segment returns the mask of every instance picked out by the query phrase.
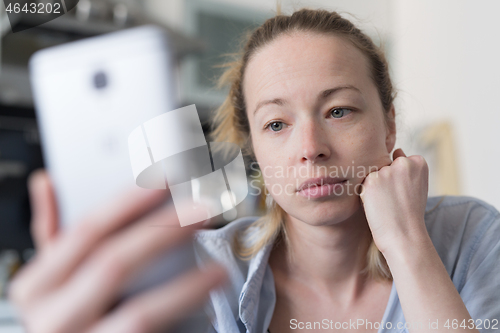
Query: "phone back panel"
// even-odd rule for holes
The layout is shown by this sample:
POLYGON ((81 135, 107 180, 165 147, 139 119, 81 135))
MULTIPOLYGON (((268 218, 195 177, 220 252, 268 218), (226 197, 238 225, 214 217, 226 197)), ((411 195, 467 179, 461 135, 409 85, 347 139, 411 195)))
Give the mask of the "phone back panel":
POLYGON ((103 204, 119 193, 135 185, 128 149, 128 136, 133 129, 155 116, 174 110, 177 106, 172 54, 167 37, 163 30, 154 26, 143 26, 38 51, 30 60, 30 73, 37 115, 41 132, 45 161, 54 185, 60 209, 60 219, 64 226, 75 223, 93 208, 103 204))

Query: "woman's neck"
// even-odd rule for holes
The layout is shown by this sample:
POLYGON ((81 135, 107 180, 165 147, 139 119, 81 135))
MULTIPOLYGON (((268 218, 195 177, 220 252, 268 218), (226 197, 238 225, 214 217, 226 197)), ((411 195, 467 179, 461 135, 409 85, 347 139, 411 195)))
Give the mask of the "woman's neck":
POLYGON ((371 233, 362 207, 348 219, 335 225, 323 226, 314 226, 287 216, 285 223, 288 242, 281 242, 273 249, 269 261, 274 273, 280 274, 288 280, 313 289, 319 293, 326 293, 343 298, 345 302, 349 303, 359 295, 364 287, 367 278, 361 272, 366 266, 366 256, 371 240, 371 233))

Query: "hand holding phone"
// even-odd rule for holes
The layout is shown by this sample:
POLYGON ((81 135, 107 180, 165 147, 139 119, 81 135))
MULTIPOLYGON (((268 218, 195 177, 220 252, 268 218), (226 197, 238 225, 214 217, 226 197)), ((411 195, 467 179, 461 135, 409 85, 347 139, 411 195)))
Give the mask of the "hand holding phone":
MULTIPOLYGON (((143 123, 177 108, 173 60, 175 56, 167 33, 157 26, 142 26, 44 49, 34 54, 30 61, 30 74, 45 160, 48 173, 37 174, 32 181, 34 234, 41 247, 33 262, 26 267, 14 283, 11 297, 19 307, 30 332, 101 332, 150 331, 168 324, 194 306, 221 277, 218 272, 202 282, 197 260, 190 237, 194 227, 182 227, 172 201, 168 184, 164 190, 152 191, 136 186, 127 144, 130 133, 143 123)), ((182 322, 181 328, 190 332, 205 332, 210 323, 208 317, 200 311, 182 322)), ((204 135, 200 123, 196 131, 204 135)), ((147 146, 141 153, 148 154, 147 146)))
POLYGON ((94 332, 152 332, 171 327, 198 307, 207 299, 209 290, 222 284, 227 278, 224 269, 214 263, 202 270, 194 268, 170 281, 117 304, 132 272, 139 270, 156 256, 188 242, 197 226, 180 227, 173 205, 159 207, 167 195, 167 191, 147 190, 135 190, 124 194, 92 212, 66 233, 59 229, 58 210, 50 180, 46 172, 38 171, 30 179, 29 185, 33 212, 33 235, 38 249, 35 258, 23 268, 11 285, 9 296, 19 310, 28 332, 94 332), (164 227, 155 228, 159 223, 164 227))

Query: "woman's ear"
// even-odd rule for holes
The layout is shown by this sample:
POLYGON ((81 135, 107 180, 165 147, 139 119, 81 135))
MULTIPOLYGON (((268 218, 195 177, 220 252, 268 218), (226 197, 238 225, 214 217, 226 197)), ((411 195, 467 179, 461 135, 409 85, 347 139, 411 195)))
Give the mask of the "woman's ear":
POLYGON ((386 147, 389 154, 391 153, 394 148, 396 140, 396 131, 395 112, 395 108, 393 104, 392 104, 390 109, 385 118, 386 118, 386 127, 387 131, 386 138, 386 147))

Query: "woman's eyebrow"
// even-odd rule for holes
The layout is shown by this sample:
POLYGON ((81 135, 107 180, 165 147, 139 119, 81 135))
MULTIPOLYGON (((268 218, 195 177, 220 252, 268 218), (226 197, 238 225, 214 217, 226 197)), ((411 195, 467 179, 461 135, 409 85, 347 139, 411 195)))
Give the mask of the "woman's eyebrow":
POLYGON ((341 86, 329 89, 323 91, 319 94, 318 99, 322 99, 326 98, 335 93, 342 90, 353 90, 359 92, 361 95, 361 91, 356 87, 351 85, 343 85, 345 86, 341 86))
MULTIPOLYGON (((318 100, 325 99, 330 96, 341 90, 353 90, 358 92, 361 94, 360 90, 354 86, 350 85, 343 85, 345 86, 341 86, 324 90, 318 94, 318 100)), ((259 102, 256 107, 253 113, 255 115, 260 108, 266 105, 271 104, 276 104, 280 106, 286 105, 287 101, 281 98, 276 98, 274 99, 264 100, 259 102)))
POLYGON ((273 99, 260 101, 257 105, 256 108, 253 113, 255 115, 260 108, 266 105, 271 104, 276 104, 280 106, 282 106, 287 103, 286 102, 286 101, 280 98, 277 98, 273 99))

